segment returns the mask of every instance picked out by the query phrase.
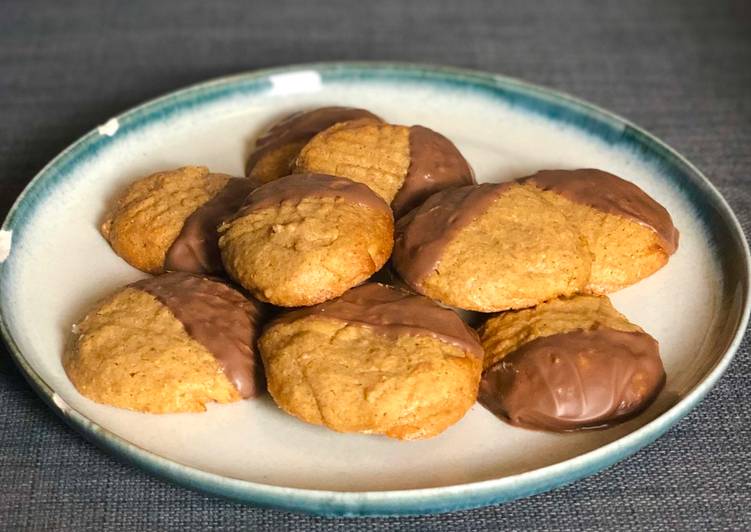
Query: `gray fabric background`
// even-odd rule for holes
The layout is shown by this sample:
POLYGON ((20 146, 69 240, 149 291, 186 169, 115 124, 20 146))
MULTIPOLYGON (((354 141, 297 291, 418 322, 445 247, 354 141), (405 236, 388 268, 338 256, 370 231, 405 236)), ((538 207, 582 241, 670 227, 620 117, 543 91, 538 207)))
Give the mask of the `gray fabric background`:
MULTIPOLYGON (((664 139, 698 165, 720 189, 740 217, 747 235, 751 229, 751 3, 742 1, 672 2, 631 1, 405 2, 386 0, 367 2, 139 2, 81 3, 0 0, 0 213, 3 217, 20 190, 45 163, 82 133, 128 107, 181 86, 228 73, 307 61, 368 59, 430 62, 489 70, 567 91, 624 115, 664 139)), ((751 527, 751 444, 749 386, 751 367, 748 336, 726 376, 697 410, 652 446, 606 471, 568 487, 505 505, 426 518, 330 520, 246 507, 168 485, 105 455, 64 426, 29 389, 4 352, 0 350, 0 529, 200 529, 219 528, 280 529, 490 530, 507 529, 742 529, 751 527)))

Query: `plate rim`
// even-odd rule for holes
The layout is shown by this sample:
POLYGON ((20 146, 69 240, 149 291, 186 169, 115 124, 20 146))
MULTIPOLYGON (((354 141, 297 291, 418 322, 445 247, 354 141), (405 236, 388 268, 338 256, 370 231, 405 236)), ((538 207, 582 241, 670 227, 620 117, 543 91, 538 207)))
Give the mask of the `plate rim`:
MULTIPOLYGON (((222 476, 174 461, 137 445, 95 423, 65 403, 31 366, 15 341, 0 307, 0 332, 16 365, 34 390, 52 410, 84 437, 109 453, 158 477, 191 489, 259 506, 330 516, 407 515, 435 513, 472 508, 516 499, 558 487, 595 473, 633 454, 654 441, 686 415, 702 400, 728 367, 743 339, 751 311, 751 254, 740 223, 725 199, 707 177, 681 154, 652 134, 612 112, 563 92, 509 77, 484 71, 437 65, 403 62, 353 61, 305 63, 256 70, 215 78, 172 91, 132 107, 114 117, 121 125, 137 115, 176 103, 191 102, 216 86, 230 88, 238 82, 269 79, 273 76, 312 71, 317 73, 337 71, 355 73, 369 72, 418 73, 452 80, 460 85, 479 86, 484 83, 498 89, 509 88, 624 128, 639 137, 640 142, 658 149, 661 156, 685 168, 693 177, 706 199, 716 207, 744 264, 740 269, 742 296, 738 322, 725 351, 699 383, 676 404, 653 420, 616 440, 588 452, 548 466, 500 478, 441 487, 377 491, 339 491, 284 487, 222 476)), ((91 149, 91 142, 103 136, 98 128, 93 128, 68 146, 39 171, 23 190, 11 207, 2 225, 2 231, 11 229, 29 194, 39 186, 53 169, 67 162, 67 158, 79 151, 91 149)), ((0 261, 0 282, 5 275, 4 262, 0 261)))

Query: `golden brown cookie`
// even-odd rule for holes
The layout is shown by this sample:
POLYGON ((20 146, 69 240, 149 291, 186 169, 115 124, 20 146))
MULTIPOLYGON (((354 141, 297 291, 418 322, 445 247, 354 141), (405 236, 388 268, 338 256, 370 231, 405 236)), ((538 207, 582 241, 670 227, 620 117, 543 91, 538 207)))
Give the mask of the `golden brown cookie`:
POLYGON ((489 319, 479 330, 485 353, 484 369, 478 400, 499 418, 518 426, 553 431, 564 431, 608 426, 637 415, 652 403, 664 385, 665 375, 656 341, 614 309, 606 296, 577 296, 549 301, 534 308, 505 312, 489 319))
POLYGON ((301 151, 296 160, 295 167, 296 172, 315 172, 346 177, 353 180, 367 185, 388 203, 392 201, 402 185, 410 163, 409 150, 409 127, 374 122, 370 120, 356 120, 336 124, 313 137, 301 151))
POLYGON ((544 192, 544 197, 559 208, 569 220, 585 237, 593 257, 591 275, 584 291, 588 293, 605 294, 635 283, 655 272, 667 263, 669 258, 677 249, 679 235, 667 210, 635 185, 612 174, 596 169, 556 170, 543 171, 519 181, 544 192))
POLYGON ((543 198, 542 192, 532 187, 511 183, 477 185, 445 190, 434 195, 399 221, 396 230, 393 264, 400 275, 412 289, 448 305, 469 310, 488 312, 527 307, 558 296, 574 294, 585 287, 589 277, 591 257, 585 240, 560 210, 543 198))
POLYGON ((133 183, 118 197, 106 216, 101 228, 102 235, 108 240, 115 252, 130 264, 143 271, 156 274, 166 270, 199 273, 218 273, 223 270, 218 250, 216 227, 237 210, 256 183, 252 180, 211 173, 207 168, 190 166, 152 174, 133 183))
POLYGON ((366 184, 391 205, 397 218, 417 206, 434 193, 444 189, 475 183, 472 169, 453 143, 445 137, 434 131, 421 126, 408 127, 369 120, 357 120, 336 124, 313 137, 301 150, 295 162, 296 170, 302 172, 318 172, 341 176, 366 184))
POLYGON ((399 439, 417 439, 435 436, 460 419, 475 401, 482 364, 482 350, 475 334, 453 311, 440 307, 426 298, 374 283, 369 283, 353 289, 336 300, 283 315, 266 328, 259 342, 270 393, 280 408, 306 422, 325 426, 335 431, 380 434, 399 439))
POLYGON ((287 176, 261 186, 249 196, 245 205, 232 220, 220 227, 220 247, 223 261, 230 276, 261 300, 285 307, 312 305, 334 298, 367 279, 387 261, 393 246, 393 218, 388 205, 367 187, 348 179, 317 174, 287 176))
POLYGON ((642 332, 641 328, 631 323, 613 307, 609 299, 603 296, 579 295, 568 298, 557 298, 540 304, 534 307, 501 313, 488 319, 479 330, 485 352, 484 369, 490 367, 521 346, 542 337, 566 333, 578 330, 589 330, 603 327, 626 332, 642 332))
POLYGON ((246 166, 246 175, 264 182, 268 182, 291 173, 291 165, 304 145, 317 133, 337 123, 358 119, 368 119, 378 122, 380 118, 366 110, 362 109, 343 107, 325 107, 312 110, 295 113, 274 124, 256 140, 254 148, 248 159, 246 166))
POLYGON ((122 408, 151 413, 194 412, 204 411, 206 402, 226 403, 258 395, 263 389, 263 373, 256 359, 255 342, 262 306, 223 283, 187 273, 169 273, 132 284, 102 301, 76 326, 63 358, 66 373, 79 392, 94 401, 122 408))

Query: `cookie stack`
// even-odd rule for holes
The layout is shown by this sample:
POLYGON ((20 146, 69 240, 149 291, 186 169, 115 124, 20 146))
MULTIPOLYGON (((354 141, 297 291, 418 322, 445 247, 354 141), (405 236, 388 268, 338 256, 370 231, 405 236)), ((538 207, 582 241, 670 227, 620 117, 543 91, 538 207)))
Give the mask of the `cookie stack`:
POLYGON ((68 376, 81 393, 95 401, 150 413, 203 411, 207 402, 225 403, 258 396, 267 390, 280 408, 302 420, 338 431, 381 434, 400 439, 431 438, 459 420, 477 399, 499 418, 522 427, 558 431, 606 426, 642 412, 658 394, 666 379, 655 340, 612 308, 605 294, 632 284, 663 267, 677 247, 678 234, 666 210, 635 185, 601 170, 547 171, 501 184, 476 184, 471 167, 451 141, 426 127, 393 125, 364 109, 329 107, 294 114, 271 126, 256 142, 242 179, 214 173, 203 167, 186 167, 154 174, 137 181, 118 197, 102 224, 102 234, 121 258, 155 277, 129 285, 100 303, 76 326, 63 360, 68 376), (460 309, 484 313, 478 335, 456 312, 460 309))

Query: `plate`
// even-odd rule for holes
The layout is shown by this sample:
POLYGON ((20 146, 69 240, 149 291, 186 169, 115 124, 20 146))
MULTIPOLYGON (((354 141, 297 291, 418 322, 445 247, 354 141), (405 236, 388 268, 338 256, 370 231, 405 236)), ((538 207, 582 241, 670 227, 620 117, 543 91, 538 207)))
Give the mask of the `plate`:
POLYGON ((254 504, 328 515, 384 515, 440 512, 506 501, 556 487, 601 470, 652 442, 693 408, 721 376, 739 345, 749 314, 749 251, 738 222, 719 193, 693 165, 654 137, 615 115, 565 95, 492 74, 410 64, 336 63, 295 66, 232 76, 189 87, 137 107, 96 128, 69 147, 38 174, 15 203, 0 233, 0 278, 1 330, 19 367, 42 398, 73 427, 104 449, 157 475, 195 489, 254 504), (613 294, 614 305, 659 340, 668 378, 664 391, 644 414, 615 428, 571 434, 549 434, 510 427, 476 404, 460 422, 435 439, 407 443, 376 436, 344 435, 302 423, 278 410, 269 398, 212 406, 204 414, 147 415, 96 404, 77 393, 62 371, 61 353, 72 323, 96 300, 143 276, 115 255, 96 229, 109 200, 133 179, 158 170, 189 164, 207 165, 214 171, 242 175, 243 162, 256 135, 269 123, 295 110, 333 104, 365 107, 395 123, 424 124, 452 138, 473 165, 480 181, 500 181, 526 175, 543 168, 599 167, 633 181, 668 208, 681 232, 681 246, 666 267, 637 285, 613 294))

